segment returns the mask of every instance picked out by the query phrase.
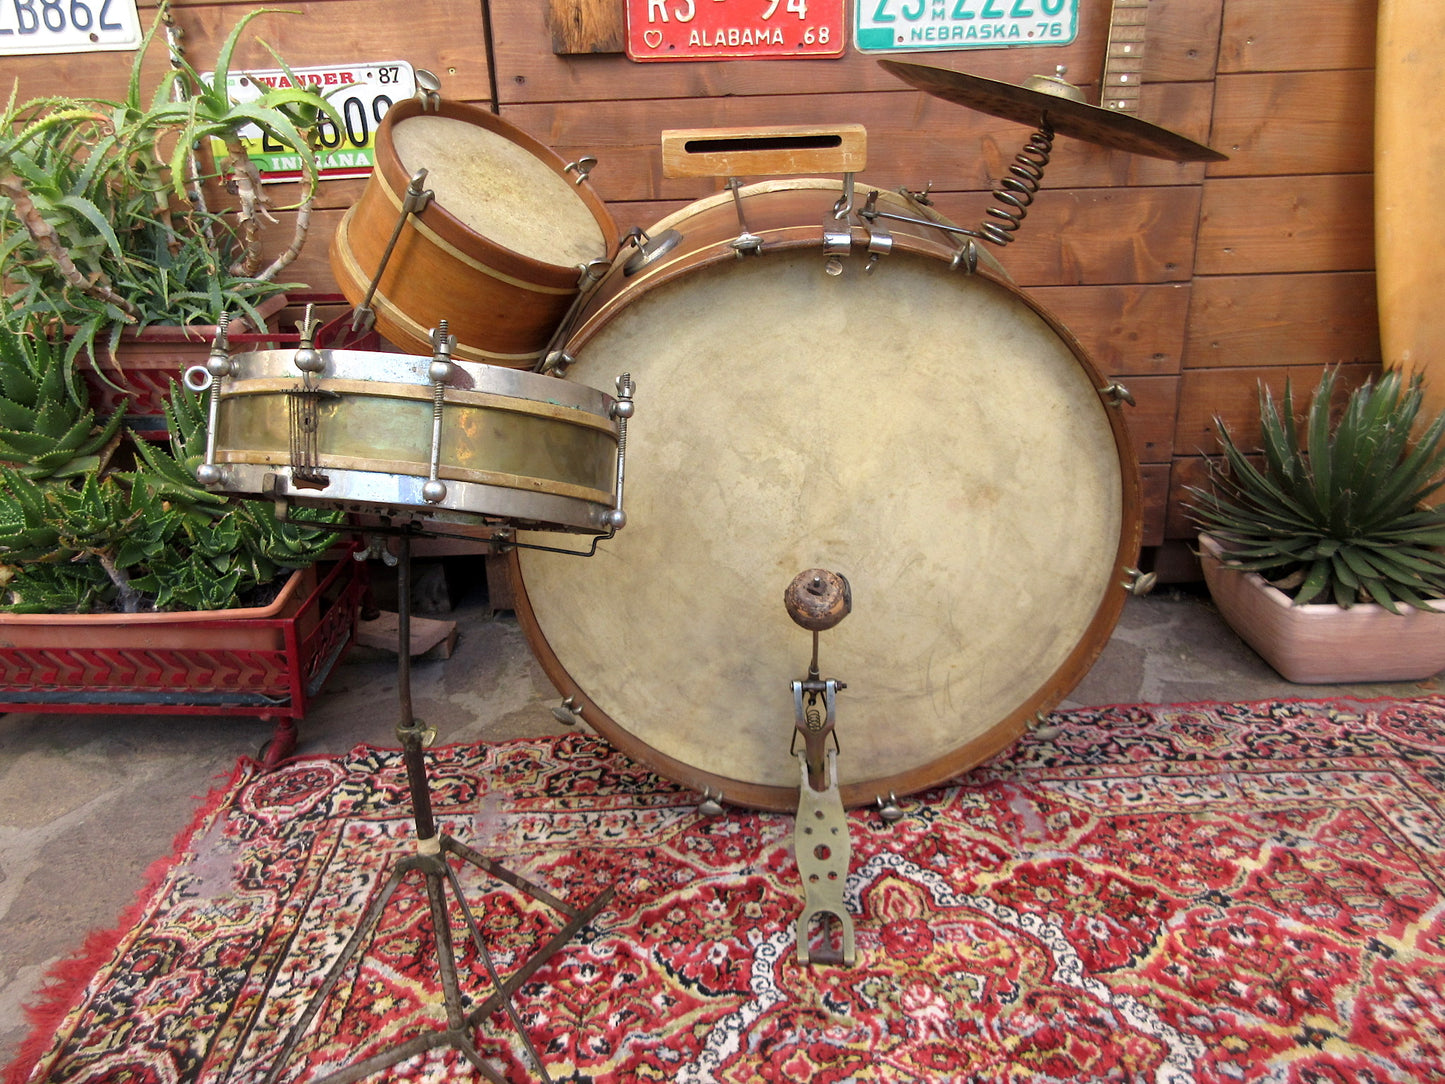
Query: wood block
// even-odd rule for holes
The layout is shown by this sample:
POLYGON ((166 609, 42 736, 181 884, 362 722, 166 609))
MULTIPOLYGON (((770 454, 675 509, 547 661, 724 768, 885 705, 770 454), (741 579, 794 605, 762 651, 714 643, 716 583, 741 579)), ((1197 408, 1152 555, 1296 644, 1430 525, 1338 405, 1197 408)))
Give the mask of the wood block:
POLYGON ((867 165, 867 136, 861 123, 828 126, 792 125, 695 129, 669 129, 661 132, 661 148, 664 176, 671 178, 698 177, 747 177, 857 173, 867 165))
POLYGON ((1136 400, 1133 406, 1126 404, 1121 408, 1136 459, 1141 463, 1168 463, 1172 453, 1176 406, 1179 378, 1175 376, 1132 376, 1122 381, 1136 400))
POLYGON ((1039 286, 1026 291, 1061 321, 1078 340, 1091 361, 1102 372, 1118 376, 1175 374, 1180 371, 1191 286, 1185 282, 1148 285, 1039 286))
MULTIPOLYGON (((1302 419, 1309 398, 1325 369, 1324 364, 1254 367, 1244 371, 1223 369, 1185 371, 1181 379, 1174 449, 1177 455, 1214 455, 1220 453, 1215 417, 1221 419, 1237 445, 1247 451, 1257 450, 1260 445, 1259 408, 1259 383, 1267 385, 1278 404, 1288 380, 1292 386, 1295 410, 1302 419)), ((1338 406, 1350 391, 1378 373, 1378 365, 1359 364, 1339 366, 1340 377, 1335 389, 1338 406)))
MULTIPOLYGON (((449 659, 456 647, 457 625, 456 621, 426 618, 413 615, 410 619, 410 656, 415 658, 436 650, 438 658, 449 659)), ((361 645, 393 653, 399 651, 399 614, 383 610, 375 620, 359 622, 357 641, 361 645)))
POLYGON ((549 0, 547 7, 547 24, 551 32, 552 52, 557 55, 622 53, 625 49, 626 26, 625 7, 622 0, 549 0))
POLYGON ((1140 466, 1142 535, 1141 546, 1158 546, 1163 540, 1168 496, 1170 468, 1168 464, 1145 464, 1140 466))

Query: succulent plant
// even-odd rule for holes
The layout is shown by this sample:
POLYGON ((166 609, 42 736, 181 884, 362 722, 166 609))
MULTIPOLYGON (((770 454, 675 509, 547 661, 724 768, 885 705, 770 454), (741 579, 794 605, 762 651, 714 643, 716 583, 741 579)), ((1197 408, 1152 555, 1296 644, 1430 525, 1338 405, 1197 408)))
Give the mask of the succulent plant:
POLYGON ((16 330, 0 325, 0 462, 7 463, 30 478, 71 477, 102 470, 119 440, 122 417, 119 411, 103 424, 98 423, 74 369, 64 362, 64 345, 34 329, 16 330))
POLYGON ((1210 488, 1190 487, 1190 516, 1226 550, 1225 564, 1236 569, 1257 572, 1300 604, 1324 600, 1346 608, 1357 602, 1374 602, 1397 614, 1401 603, 1424 610, 1428 599, 1445 597, 1445 504, 1430 502, 1445 481, 1445 414, 1416 431, 1423 396, 1419 377, 1407 380, 1394 369, 1352 391, 1336 421, 1330 417, 1337 372, 1326 372, 1309 401, 1302 444, 1295 425, 1294 395, 1288 382, 1279 406, 1265 387, 1260 392, 1263 463, 1256 467, 1217 418, 1225 465, 1211 463, 1210 488))
POLYGON ((165 409, 170 432, 169 447, 134 438, 135 469, 68 477, 36 478, 12 467, 0 467, 0 579, 10 612, 72 612, 223 609, 237 606, 248 591, 321 559, 336 535, 324 526, 341 520, 340 513, 318 513, 313 520, 318 526, 278 521, 269 503, 233 500, 201 488, 192 473, 205 443, 204 416, 198 396, 173 384, 165 409))

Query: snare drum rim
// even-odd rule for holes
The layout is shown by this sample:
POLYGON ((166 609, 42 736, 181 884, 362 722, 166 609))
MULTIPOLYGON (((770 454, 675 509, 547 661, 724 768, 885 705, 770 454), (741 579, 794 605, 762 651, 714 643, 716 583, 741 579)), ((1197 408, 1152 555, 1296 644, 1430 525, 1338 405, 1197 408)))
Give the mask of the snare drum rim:
MULTIPOLYGON (((1106 645, 1128 597, 1129 571, 1137 562, 1142 538, 1141 482, 1130 436, 1119 406, 1102 402, 1113 435, 1120 472, 1122 513, 1119 540, 1109 578, 1111 584, 1070 654, 1018 708, 993 724, 987 732, 925 764, 892 775, 844 784, 840 789, 845 807, 870 805, 893 794, 903 796, 945 783, 1012 745, 1040 714, 1053 709, 1089 670, 1106 645)), ((652 747, 611 718, 573 679, 552 648, 532 608, 516 551, 510 552, 506 561, 517 618, 540 665, 563 697, 572 699, 584 721, 615 747, 668 778, 701 794, 720 795, 728 803, 772 811, 795 812, 800 789, 759 784, 698 769, 652 747)), ((568 344, 567 353, 576 354, 609 321, 613 312, 623 309, 648 292, 696 269, 738 259, 724 240, 654 267, 593 312, 568 344)), ((1002 274, 981 264, 974 274, 1009 292, 1042 319, 1067 347, 1097 390, 1107 385, 1073 334, 1051 313, 1002 274)), ((768 258, 768 251, 815 248, 822 257, 819 225, 755 231, 766 240, 763 255, 746 259, 768 258)), ((894 234, 894 249, 946 262, 952 255, 947 245, 908 234, 894 234)), ((886 257, 878 273, 886 274, 886 257)))
MULTIPOLYGON (((377 128, 374 173, 382 180, 393 203, 400 205, 412 178, 394 146, 393 131, 396 125, 416 116, 435 115, 489 130, 527 151, 567 182, 591 213, 602 234, 607 260, 614 259, 619 246, 618 226, 607 207, 588 182, 579 185, 566 170, 566 162, 549 147, 490 111, 469 103, 444 100, 431 110, 414 98, 391 106, 377 128)), ((416 217, 436 236, 470 258, 478 260, 495 273, 514 276, 531 286, 551 287, 566 292, 576 292, 580 267, 543 261, 504 247, 465 224, 437 200, 431 200, 416 217)))

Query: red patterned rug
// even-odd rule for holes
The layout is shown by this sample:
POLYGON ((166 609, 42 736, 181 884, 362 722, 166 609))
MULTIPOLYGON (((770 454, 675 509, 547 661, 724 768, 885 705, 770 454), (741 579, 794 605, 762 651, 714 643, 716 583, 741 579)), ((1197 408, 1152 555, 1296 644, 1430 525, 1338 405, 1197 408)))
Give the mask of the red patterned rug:
MULTIPOLYGON (((1445 703, 1429 700, 1131 707, 1057 713, 1052 737, 1032 736, 953 786, 911 799, 893 826, 861 810, 850 815, 854 856, 846 892, 858 936, 855 968, 797 964, 793 923, 801 907, 789 817, 736 811, 704 818, 688 795, 584 735, 431 752, 437 811, 445 831, 578 904, 615 882, 618 894, 577 937, 520 988, 515 1009, 555 1081, 1217 1082, 1398 1083, 1445 1080, 1445 703)), ((340 758, 298 760, 267 776, 247 767, 199 820, 192 837, 87 984, 58 991, 12 1081, 257 1082, 266 1079, 288 1030, 412 834, 399 755, 366 746, 340 758)), ((311 1080, 443 1022, 424 894, 409 879, 387 910, 381 931, 329 1000, 280 1080, 311 1080)), ((460 876, 504 976, 557 926, 552 913, 468 867, 460 876)), ((535 1079, 501 1012, 478 1029, 477 1046, 508 1080, 535 1079)), ((416 1082, 481 1078, 446 1048, 404 1062, 383 1078, 416 1082)), ((463 987, 485 996, 485 972, 463 952, 463 987)))

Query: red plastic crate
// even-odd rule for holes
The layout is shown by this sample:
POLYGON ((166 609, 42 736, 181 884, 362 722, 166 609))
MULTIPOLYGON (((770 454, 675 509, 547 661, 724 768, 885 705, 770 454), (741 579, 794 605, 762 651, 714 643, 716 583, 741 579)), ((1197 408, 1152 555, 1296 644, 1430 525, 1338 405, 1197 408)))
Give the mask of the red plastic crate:
POLYGON ((276 730, 263 755, 268 768, 292 753, 296 743, 296 725, 356 637, 360 606, 366 587, 366 566, 350 556, 357 548, 349 543, 341 559, 318 566, 324 575, 304 574, 270 607, 217 618, 187 613, 135 615, 142 619, 119 622, 118 633, 141 634, 130 643, 79 634, 80 623, 68 615, 0 615, 0 712, 256 715, 275 722, 276 730))

